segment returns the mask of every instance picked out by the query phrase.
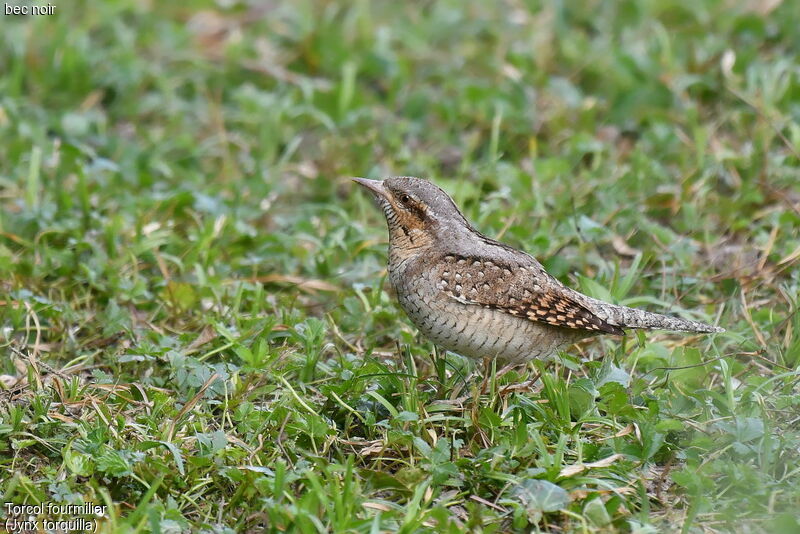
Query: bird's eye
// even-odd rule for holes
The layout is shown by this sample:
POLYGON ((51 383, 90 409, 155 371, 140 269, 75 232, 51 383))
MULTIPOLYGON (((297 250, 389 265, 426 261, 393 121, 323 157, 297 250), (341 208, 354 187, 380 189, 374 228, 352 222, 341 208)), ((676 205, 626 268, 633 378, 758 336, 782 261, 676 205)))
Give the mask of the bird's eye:
POLYGON ((409 195, 405 194, 402 194, 400 197, 400 201, 405 204, 406 202, 407 204, 410 200, 410 199, 409 195))

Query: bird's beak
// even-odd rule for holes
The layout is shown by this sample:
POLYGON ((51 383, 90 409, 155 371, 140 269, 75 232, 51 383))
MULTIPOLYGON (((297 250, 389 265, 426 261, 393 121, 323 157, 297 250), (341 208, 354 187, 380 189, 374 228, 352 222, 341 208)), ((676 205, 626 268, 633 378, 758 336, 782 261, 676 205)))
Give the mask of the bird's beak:
POLYGON ((366 179, 364 178, 352 178, 353 181, 366 188, 378 198, 382 197, 387 200, 389 199, 389 192, 384 185, 382 181, 366 179))

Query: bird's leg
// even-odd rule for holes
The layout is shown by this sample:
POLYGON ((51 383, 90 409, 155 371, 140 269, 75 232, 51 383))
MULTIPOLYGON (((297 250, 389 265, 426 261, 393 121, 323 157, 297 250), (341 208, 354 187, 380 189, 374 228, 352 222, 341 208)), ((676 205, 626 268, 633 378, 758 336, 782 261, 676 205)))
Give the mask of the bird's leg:
POLYGON ((483 357, 483 378, 480 389, 480 395, 485 395, 487 391, 487 388, 492 367, 492 358, 488 357, 483 357))
MULTIPOLYGON (((462 374, 462 381, 456 385, 454 387, 450 395, 450 400, 455 400, 459 398, 459 394, 470 384, 471 380, 475 378, 480 373, 476 365, 470 373, 464 378, 462 374)), ((485 361, 484 364, 485 367, 485 361)))
POLYGON ((533 390, 534 384, 538 381, 541 376, 541 372, 537 372, 532 379, 519 384, 512 384, 505 387, 500 390, 499 393, 502 397, 513 392, 528 392, 533 390))
POLYGON ((501 377, 505 374, 517 367, 519 364, 512 363, 504 365, 496 374, 495 377, 496 379, 501 377))
POLYGON ((486 357, 483 359, 484 369, 484 378, 481 385, 481 395, 487 394, 487 387, 490 377, 495 381, 496 381, 504 375, 520 364, 505 364, 500 370, 495 372, 492 377, 492 367, 495 360, 494 358, 486 357))

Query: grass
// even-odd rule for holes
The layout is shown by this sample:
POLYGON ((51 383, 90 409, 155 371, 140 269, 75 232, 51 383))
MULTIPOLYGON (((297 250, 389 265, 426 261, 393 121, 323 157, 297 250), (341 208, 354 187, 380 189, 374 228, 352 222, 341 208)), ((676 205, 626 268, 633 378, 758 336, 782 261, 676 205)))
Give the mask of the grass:
POLYGON ((792 2, 457 2, 117 2, 60 2, 53 17, 0 17, 0 375, 0 494, 4 503, 100 503, 110 507, 100 526, 108 532, 434 532, 568 531, 797 532, 800 501, 800 114, 800 14, 792 2), (389 293, 385 275, 386 233, 381 215, 346 176, 428 176, 448 191, 482 232, 534 253, 559 279, 594 296, 721 324, 728 332, 708 337, 655 333, 597 340, 505 374, 441 352, 417 336, 389 293), (528 390, 512 386, 535 378, 528 390))

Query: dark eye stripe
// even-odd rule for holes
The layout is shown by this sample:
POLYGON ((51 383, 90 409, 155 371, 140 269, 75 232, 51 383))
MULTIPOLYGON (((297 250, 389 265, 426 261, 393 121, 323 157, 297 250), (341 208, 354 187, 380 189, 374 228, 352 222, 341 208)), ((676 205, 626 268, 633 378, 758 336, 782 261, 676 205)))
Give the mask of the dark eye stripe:
POLYGON ((424 204, 405 193, 395 190, 391 190, 392 194, 398 199, 401 206, 419 218, 424 220, 427 219, 427 213, 424 208, 424 204))
POLYGON ((401 203, 401 207, 410 212, 421 217, 425 215, 425 212, 423 208, 421 203, 412 199, 405 203, 401 203))
POLYGON ((427 218, 427 213, 420 202, 413 201, 405 206, 408 210, 419 218, 423 220, 427 218))

